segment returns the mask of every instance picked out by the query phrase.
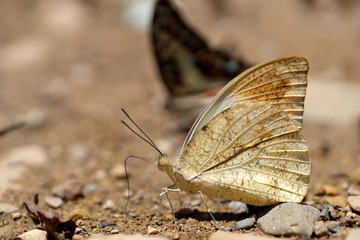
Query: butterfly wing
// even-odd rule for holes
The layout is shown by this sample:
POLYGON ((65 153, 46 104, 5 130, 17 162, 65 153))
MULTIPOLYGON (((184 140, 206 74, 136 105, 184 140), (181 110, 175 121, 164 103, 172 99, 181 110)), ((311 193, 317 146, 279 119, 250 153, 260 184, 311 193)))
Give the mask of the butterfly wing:
POLYGON ((300 202, 306 194, 310 173, 310 162, 307 143, 295 122, 280 108, 264 102, 237 102, 211 119, 206 126, 198 131, 185 147, 179 159, 182 174, 187 181, 197 181, 196 187, 190 187, 187 191, 199 190, 210 196, 240 201, 255 205, 269 205, 280 202, 300 202))
POLYGON ((243 72, 231 81, 218 93, 214 99, 198 118, 190 130, 182 148, 183 149, 193 135, 203 127, 217 114, 237 103, 254 102, 261 102, 271 104, 278 107, 288 114, 301 131, 302 124, 304 105, 307 83, 308 62, 305 58, 299 57, 287 57, 274 60, 257 65, 243 72))
MULTIPOLYGON (((161 0, 156 3, 153 19, 152 28, 152 38, 154 51, 160 72, 165 84, 173 98, 181 98, 188 95, 200 94, 212 89, 222 87, 231 79, 247 68, 243 62, 233 59, 224 51, 210 49, 204 40, 192 29, 187 25, 169 1, 165 0, 161 0)), ((178 104, 184 106, 183 102, 178 104)))

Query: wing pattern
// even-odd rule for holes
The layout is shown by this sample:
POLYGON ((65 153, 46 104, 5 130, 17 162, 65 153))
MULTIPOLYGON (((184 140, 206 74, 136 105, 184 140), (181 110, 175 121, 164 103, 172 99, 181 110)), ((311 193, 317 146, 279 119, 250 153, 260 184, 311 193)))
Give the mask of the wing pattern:
POLYGON ((306 194, 310 175, 310 162, 307 144, 302 134, 292 119, 283 111, 279 108, 270 104, 259 102, 238 102, 214 117, 207 125, 197 132, 183 150, 179 162, 182 173, 187 180, 197 179, 201 182, 200 189, 203 193, 216 197, 242 201, 250 204, 261 205, 267 205, 286 201, 300 202, 306 194))
POLYGON ((203 39, 186 23, 168 0, 160 0, 156 2, 153 19, 152 28, 152 37, 154 52, 163 80, 171 95, 178 97, 194 94, 198 94, 216 88, 223 86, 238 74, 248 68, 242 61, 231 58, 227 51, 211 49, 203 39))

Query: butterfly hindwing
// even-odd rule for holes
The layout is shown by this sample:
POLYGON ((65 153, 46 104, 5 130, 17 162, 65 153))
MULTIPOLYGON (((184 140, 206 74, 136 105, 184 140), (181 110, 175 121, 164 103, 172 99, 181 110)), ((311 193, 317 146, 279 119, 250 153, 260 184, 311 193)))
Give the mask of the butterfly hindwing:
POLYGON ((283 111, 279 108, 266 103, 254 102, 237 103, 215 116, 204 128, 197 132, 184 149, 179 160, 180 167, 186 179, 197 177, 201 183, 199 188, 203 193, 216 197, 241 201, 257 205, 267 205, 279 202, 285 202, 289 201, 300 202, 306 193, 309 181, 310 163, 306 141, 293 120, 283 111))
POLYGON ((183 97, 187 95, 199 94, 215 88, 221 87, 247 67, 243 62, 232 58, 224 51, 211 49, 207 44, 182 18, 177 11, 172 5, 171 1, 165 0, 160 0, 156 2, 152 26, 152 38, 156 60, 162 77, 172 97, 183 97))

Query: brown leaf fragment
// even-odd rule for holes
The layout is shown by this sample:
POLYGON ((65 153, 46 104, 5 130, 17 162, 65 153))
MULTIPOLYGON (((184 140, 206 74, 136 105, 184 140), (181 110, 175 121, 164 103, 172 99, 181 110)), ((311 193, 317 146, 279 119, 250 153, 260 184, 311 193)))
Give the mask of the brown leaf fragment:
POLYGON ((32 208, 24 201, 24 204, 31 218, 40 223, 44 229, 49 235, 49 239, 60 240, 67 239, 71 239, 74 234, 76 226, 75 222, 73 220, 64 218, 58 213, 52 210, 43 210, 38 207, 38 194, 35 194, 34 199, 34 205, 35 210, 32 208))

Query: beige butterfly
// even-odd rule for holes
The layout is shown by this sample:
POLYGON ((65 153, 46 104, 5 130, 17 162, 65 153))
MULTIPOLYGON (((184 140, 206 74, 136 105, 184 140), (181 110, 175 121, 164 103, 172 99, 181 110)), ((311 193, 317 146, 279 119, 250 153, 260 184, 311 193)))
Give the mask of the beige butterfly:
POLYGON ((158 159, 157 165, 160 170, 166 171, 179 189, 191 193, 199 192, 214 197, 239 201, 258 206, 275 204, 281 202, 301 202, 307 192, 310 176, 310 161, 307 143, 301 131, 305 96, 307 84, 308 61, 301 57, 288 57, 274 60, 253 67, 242 73, 226 85, 197 119, 186 138, 178 156, 174 158, 163 155, 158 159))

